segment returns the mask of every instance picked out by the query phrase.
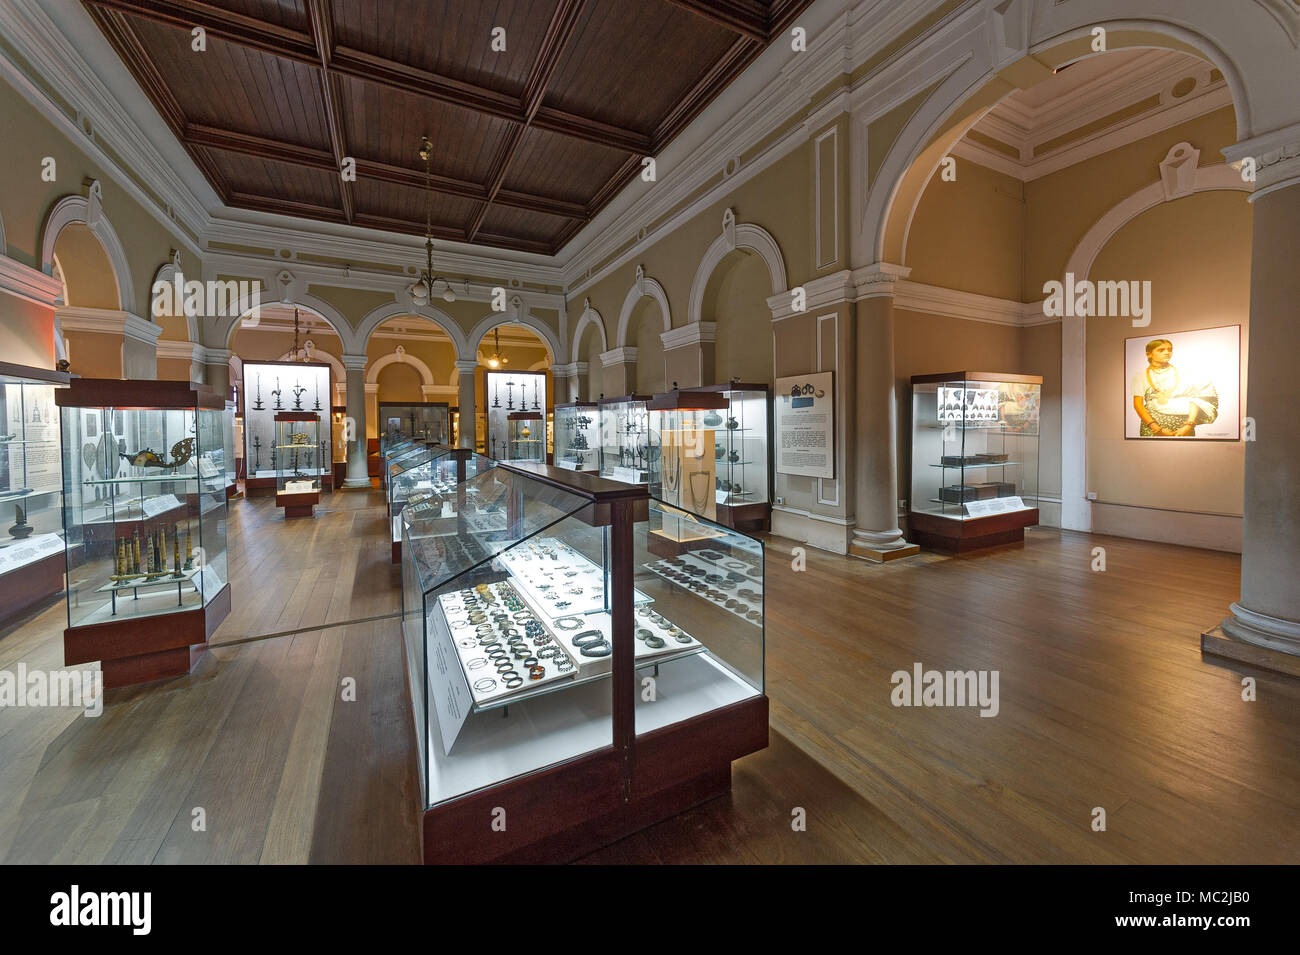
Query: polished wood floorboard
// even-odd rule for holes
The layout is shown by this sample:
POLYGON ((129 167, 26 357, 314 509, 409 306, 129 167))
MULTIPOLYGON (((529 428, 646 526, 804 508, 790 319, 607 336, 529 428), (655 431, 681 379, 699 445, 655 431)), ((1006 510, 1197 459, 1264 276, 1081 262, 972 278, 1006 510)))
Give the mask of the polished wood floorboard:
MULTIPOLYGON (((1239 559, 1232 555, 1042 529, 1029 531, 1026 544, 963 557, 922 556, 881 566, 808 550, 806 571, 793 570, 790 541, 768 542, 766 676, 772 714, 771 747, 734 764, 733 792, 586 857, 588 863, 1295 862, 1300 856, 1300 680, 1203 661, 1197 640, 1237 596, 1239 559), (933 669, 998 669, 1001 712, 989 720, 972 708, 894 708, 889 675, 916 662, 933 669), (1257 678, 1257 702, 1241 701, 1242 676, 1257 678), (1107 809, 1107 831, 1091 831, 1092 810, 1107 809), (1106 547, 1107 571, 1090 570, 1096 546, 1106 547), (806 814, 806 830, 791 827, 797 809, 806 814)), ((107 693, 103 716, 91 719, 69 709, 0 709, 0 860, 7 862, 413 862, 419 860, 413 732, 404 702, 397 569, 391 563, 381 496, 341 492, 326 496, 314 519, 285 521, 269 497, 233 504, 229 523, 233 608, 200 665, 187 677, 107 693)), ((61 667, 64 605, 53 601, 0 631, 0 669, 61 667)))

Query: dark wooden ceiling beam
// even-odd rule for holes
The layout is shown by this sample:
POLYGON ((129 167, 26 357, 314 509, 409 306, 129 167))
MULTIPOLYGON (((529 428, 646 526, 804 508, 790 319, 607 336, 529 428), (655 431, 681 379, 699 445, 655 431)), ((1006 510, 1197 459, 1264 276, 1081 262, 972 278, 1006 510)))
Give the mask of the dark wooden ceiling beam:
POLYGON ((187 123, 181 136, 182 140, 188 144, 237 153, 288 164, 330 171, 336 170, 332 152, 311 147, 298 145, 264 137, 211 127, 201 124, 187 123))
POLYGON ((687 10, 741 35, 760 42, 766 42, 770 36, 767 7, 755 0, 748 2, 744 0, 667 0, 673 5, 687 10))
POLYGON ((486 186, 487 193, 486 200, 477 210, 466 231, 470 241, 474 240, 493 202, 501 188, 525 131, 537 113, 566 46, 579 21, 588 0, 559 0, 545 33, 536 58, 526 80, 522 99, 523 119, 507 136, 496 156, 486 186))
POLYGON ((638 153, 642 155, 650 154, 651 138, 646 134, 605 123, 598 120, 580 116, 549 106, 540 106, 531 121, 532 126, 621 151, 638 153))
POLYGON ((316 48, 310 35, 228 10, 202 0, 82 0, 87 4, 113 10, 181 28, 188 32, 197 26, 216 37, 278 56, 309 64, 318 63, 316 48))
POLYGON ((656 154, 696 117, 708 103, 752 62, 763 50, 763 45, 743 36, 736 39, 721 58, 714 62, 709 69, 681 98, 678 102, 660 122, 652 136, 652 152, 656 154))
POLYGON ((344 159, 350 157, 346 145, 340 107, 341 93, 338 87, 338 80, 329 71, 334 48, 332 11, 328 0, 307 0, 305 9, 309 19, 319 67, 318 75, 326 124, 335 163, 335 169, 339 176, 339 193, 344 216, 348 224, 353 221, 355 211, 351 183, 342 177, 344 159))

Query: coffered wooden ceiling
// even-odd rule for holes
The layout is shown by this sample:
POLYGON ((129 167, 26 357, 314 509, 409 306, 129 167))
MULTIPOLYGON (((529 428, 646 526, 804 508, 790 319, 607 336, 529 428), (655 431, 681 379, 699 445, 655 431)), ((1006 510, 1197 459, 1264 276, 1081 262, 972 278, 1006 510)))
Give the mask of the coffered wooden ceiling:
POLYGON ((530 252, 554 253, 642 170, 642 157, 654 156, 778 35, 784 33, 809 0, 186 0, 82 0, 85 7, 227 206, 423 235, 427 204, 419 142, 426 133, 433 142, 431 215, 433 237, 530 252), (346 156, 356 160, 356 182, 344 182, 339 170, 346 156), (506 52, 490 48, 495 26, 506 30, 506 52), (193 51, 191 30, 206 30, 206 51, 193 51))

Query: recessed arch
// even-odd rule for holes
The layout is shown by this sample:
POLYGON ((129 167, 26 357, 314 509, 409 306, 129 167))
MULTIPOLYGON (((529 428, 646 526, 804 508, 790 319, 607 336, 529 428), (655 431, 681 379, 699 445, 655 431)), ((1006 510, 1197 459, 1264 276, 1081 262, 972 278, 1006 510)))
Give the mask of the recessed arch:
POLYGON ((359 346, 358 354, 364 353, 374 332, 385 322, 393 318, 408 316, 418 317, 433 323, 450 338, 454 354, 454 359, 459 359, 471 353, 464 331, 449 314, 431 306, 417 307, 405 305, 395 301, 375 308, 368 313, 357 326, 356 335, 359 346))
POLYGON ((417 357, 406 352, 400 344, 395 351, 382 356, 372 362, 366 373, 366 384, 377 385, 380 373, 386 368, 391 365, 400 363, 409 365, 419 372, 423 385, 428 386, 435 385, 434 375, 428 365, 417 357))
POLYGON ((782 255, 776 241, 767 231, 756 225, 745 223, 727 223, 724 216, 724 231, 709 247, 696 270, 692 282, 688 307, 688 323, 701 322, 703 301, 709 278, 729 252, 739 249, 746 249, 758 254, 764 260, 771 282, 771 294, 776 295, 787 290, 787 274, 782 255))
POLYGON ((119 306, 122 311, 137 315, 135 292, 125 249, 101 207, 102 197, 98 180, 91 185, 90 197, 75 195, 64 196, 51 207, 42 228, 41 253, 41 270, 48 275, 53 275, 55 245, 59 235, 66 226, 76 223, 84 224, 95 236, 108 258, 114 278, 119 306))
POLYGON ((355 333, 351 326, 339 311, 327 302, 309 294, 298 295, 293 302, 253 302, 250 296, 241 297, 235 309, 236 317, 224 319, 217 323, 217 339, 226 349, 233 349, 234 337, 255 304, 262 308, 278 308, 291 310, 296 307, 324 321, 341 341, 343 354, 358 354, 355 345, 355 333))
MULTIPOLYGON (((658 303, 663 325, 663 331, 670 331, 672 327, 670 310, 665 290, 657 280, 639 273, 638 277, 626 295, 620 312, 615 343, 615 347, 625 347, 627 343, 626 337, 633 310, 641 298, 648 297, 658 303)), ((575 336, 575 348, 579 339, 575 336)))
MULTIPOLYGON (((164 264, 156 271, 151 284, 151 297, 153 293, 153 289, 160 281, 170 285, 174 283, 176 275, 182 271, 176 262, 172 261, 164 264)), ((191 343, 200 343, 197 317, 182 308, 182 313, 186 321, 187 337, 191 343)), ((151 301, 150 318, 155 320, 158 316, 153 315, 152 301, 151 301)), ((183 272, 181 281, 184 281, 183 272)))
POLYGON ((495 312, 490 313, 478 322, 468 336, 468 341, 473 344, 465 354, 476 357, 480 345, 485 337, 492 329, 502 325, 515 324, 522 325, 537 333, 547 351, 551 364, 559 363, 564 350, 555 332, 524 308, 517 311, 495 312))
POLYGON ((577 360, 583 334, 588 326, 597 328, 600 340, 599 352, 609 351, 604 321, 599 312, 586 302, 583 312, 576 323, 569 354, 573 360, 577 360))
MULTIPOLYGON (((333 355, 319 349, 315 349, 308 360, 312 362, 325 362, 331 366, 334 384, 346 381, 346 371, 341 361, 333 355)), ((276 361, 286 362, 296 360, 291 352, 287 352, 277 357, 276 361)))

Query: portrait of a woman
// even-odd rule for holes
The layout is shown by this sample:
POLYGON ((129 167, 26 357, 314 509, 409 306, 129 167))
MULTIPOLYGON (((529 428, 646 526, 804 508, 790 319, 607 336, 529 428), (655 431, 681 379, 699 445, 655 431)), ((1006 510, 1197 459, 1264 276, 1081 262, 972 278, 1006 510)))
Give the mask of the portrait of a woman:
POLYGON ((1210 424, 1217 420, 1219 412, 1219 396, 1213 382, 1196 380, 1182 375, 1173 361, 1173 343, 1167 339, 1155 339, 1145 344, 1147 368, 1133 376, 1130 385, 1133 407, 1141 421, 1140 437, 1195 437, 1197 425, 1210 424))

